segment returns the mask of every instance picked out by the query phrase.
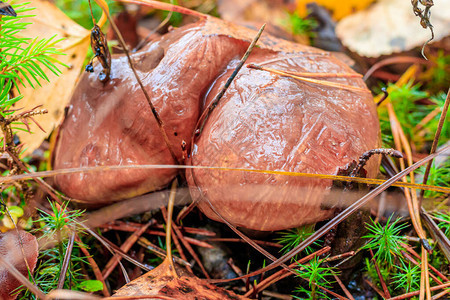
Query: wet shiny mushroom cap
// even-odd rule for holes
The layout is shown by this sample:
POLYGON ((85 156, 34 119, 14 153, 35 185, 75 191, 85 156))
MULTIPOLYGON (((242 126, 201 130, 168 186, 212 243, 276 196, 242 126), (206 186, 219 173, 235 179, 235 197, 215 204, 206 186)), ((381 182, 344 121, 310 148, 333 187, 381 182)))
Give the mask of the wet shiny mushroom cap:
MULTIPOLYGON (((191 165, 322 174, 335 174, 353 160, 357 160, 362 153, 379 146, 380 129, 373 98, 361 78, 327 78, 326 80, 365 89, 354 91, 300 81, 296 79, 243 67, 208 120, 203 131, 193 147, 191 165)), ((199 200, 199 207, 207 216, 215 220, 223 221, 211 208, 211 204, 224 219, 235 225, 257 230, 279 230, 317 222, 330 217, 334 210, 321 207, 329 193, 333 181, 282 175, 254 173, 246 171, 235 171, 196 169, 186 171, 193 198, 199 200)), ((349 67, 327 53, 289 54, 256 49, 247 61, 278 70, 296 72, 354 73, 349 67)), ((237 61, 229 63, 229 70, 218 79, 207 96, 206 103, 211 101, 231 74, 237 61)), ((375 158, 367 165, 368 176, 376 176, 379 163, 375 158)))

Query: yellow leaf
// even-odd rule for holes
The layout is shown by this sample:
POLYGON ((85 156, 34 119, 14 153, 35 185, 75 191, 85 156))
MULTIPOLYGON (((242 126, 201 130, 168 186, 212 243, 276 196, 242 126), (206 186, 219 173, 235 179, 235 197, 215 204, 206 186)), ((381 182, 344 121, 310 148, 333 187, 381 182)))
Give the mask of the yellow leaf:
POLYGON ((69 66, 69 68, 58 66, 62 73, 59 77, 44 68, 43 69, 51 82, 41 81, 42 88, 36 85, 36 90, 29 86, 20 88, 23 99, 19 101, 18 107, 23 108, 21 111, 29 110, 39 105, 48 110, 47 114, 35 116, 33 117, 45 131, 40 130, 33 122, 29 123, 32 134, 25 132, 17 132, 21 142, 25 144, 25 154, 29 154, 34 150, 39 147, 43 140, 45 140, 54 128, 60 122, 63 117, 65 107, 69 102, 72 92, 74 88, 89 47, 89 36, 90 32, 73 21, 62 12, 51 2, 42 0, 35 0, 29 6, 37 8, 29 13, 35 17, 25 19, 27 22, 31 22, 27 29, 21 32, 21 37, 36 38, 40 39, 45 38, 49 38, 55 35, 59 38, 66 38, 56 45, 56 46, 66 54, 55 57, 60 61, 69 66))
POLYGON ((303 17, 307 15, 307 10, 306 5, 309 3, 314 2, 332 11, 333 12, 333 16, 335 20, 339 20, 346 16, 363 9, 370 5, 375 0, 343 0, 339 1, 331 0, 297 0, 297 10, 299 15, 303 17))

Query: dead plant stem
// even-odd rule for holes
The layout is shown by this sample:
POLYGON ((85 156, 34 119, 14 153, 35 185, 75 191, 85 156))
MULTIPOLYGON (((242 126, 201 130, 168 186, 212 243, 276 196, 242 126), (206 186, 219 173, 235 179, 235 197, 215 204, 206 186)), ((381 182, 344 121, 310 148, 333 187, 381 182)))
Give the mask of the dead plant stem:
POLYGON ((168 205, 167 219, 166 230, 166 251, 167 255, 166 259, 167 259, 171 268, 171 272, 172 272, 175 279, 179 276, 176 273, 175 268, 173 262, 171 241, 172 225, 173 209, 175 200, 177 185, 177 179, 175 179, 172 183, 171 188, 168 205))
MULTIPOLYGON (((438 125, 432 145, 430 152, 430 154, 432 154, 436 151, 437 147, 440 137, 442 129, 444 125, 450 102, 450 88, 449 88, 441 115, 439 121, 438 125)), ((427 183, 432 164, 432 160, 427 165, 424 175, 423 179, 423 183, 426 184, 427 183)), ((419 199, 419 203, 421 204, 424 195, 424 191, 421 191, 419 199)))

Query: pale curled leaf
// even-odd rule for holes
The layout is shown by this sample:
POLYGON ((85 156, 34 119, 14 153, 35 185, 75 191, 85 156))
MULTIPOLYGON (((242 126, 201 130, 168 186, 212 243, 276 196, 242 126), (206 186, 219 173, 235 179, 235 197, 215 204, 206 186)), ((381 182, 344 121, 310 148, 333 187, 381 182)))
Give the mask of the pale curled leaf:
POLYGON ((64 108, 68 103, 77 80, 89 46, 89 31, 80 26, 70 19, 53 4, 48 1, 40 0, 35 0, 29 6, 37 9, 32 11, 33 16, 25 21, 33 23, 28 25, 27 29, 21 32, 22 37, 43 39, 44 38, 49 38, 56 35, 56 39, 65 38, 55 46, 66 54, 54 57, 69 67, 58 66, 62 72, 59 77, 48 70, 43 68, 50 82, 41 81, 42 87, 36 86, 36 90, 30 87, 20 87, 20 91, 24 97, 20 102, 20 107, 25 108, 22 110, 28 110, 39 105, 48 110, 48 114, 33 117, 45 131, 44 133, 35 123, 30 123, 30 128, 33 134, 26 132, 17 132, 21 142, 25 144, 26 149, 25 154, 29 154, 34 150, 39 147, 42 142, 60 122, 64 113, 64 108))
MULTIPOLYGON (((376 57, 409 50, 420 46, 430 38, 430 31, 422 28, 412 10, 410 1, 398 0, 382 0, 365 10, 346 17, 337 24, 336 32, 342 43, 352 51, 356 52, 360 55, 370 57, 376 57)), ((437 41, 450 34, 450 1, 436 1, 432 11, 431 20, 434 26, 435 40, 437 41)))

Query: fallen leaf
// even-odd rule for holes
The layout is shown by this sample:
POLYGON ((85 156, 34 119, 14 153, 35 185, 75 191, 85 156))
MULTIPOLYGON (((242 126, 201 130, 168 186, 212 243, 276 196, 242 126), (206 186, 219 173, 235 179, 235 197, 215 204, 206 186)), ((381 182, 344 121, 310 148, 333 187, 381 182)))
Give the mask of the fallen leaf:
MULTIPOLYGON (((12 230, 5 233, 0 233, 0 256, 14 266, 19 272, 28 277, 28 271, 23 254, 25 254, 27 263, 31 270, 29 271, 33 272, 37 261, 38 253, 38 244, 35 237, 31 234, 22 230, 12 230), (21 243, 23 246, 23 252, 21 249, 21 243)), ((10 294, 22 284, 11 274, 5 266, 0 265, 0 299, 7 300, 15 299, 18 296, 10 294)))
MULTIPOLYGON (((371 57, 376 57, 409 50, 413 48, 422 46, 431 37, 430 30, 425 30, 420 24, 420 19, 414 15, 410 1, 400 0, 382 0, 364 11, 359 12, 345 18, 338 23, 336 29, 336 33, 346 47, 362 56, 371 57)), ((435 1, 434 5, 431 9, 431 22, 433 26, 435 36, 434 41, 437 41, 450 34, 450 1, 435 1)))
POLYGON ((56 45, 65 55, 58 56, 57 59, 69 67, 58 66, 62 73, 59 77, 44 69, 50 81, 51 82, 41 81, 42 88, 36 85, 36 90, 29 86, 25 87, 19 87, 21 93, 24 97, 19 103, 23 111, 29 110, 39 105, 48 110, 47 114, 35 116, 33 117, 45 131, 45 132, 38 128, 36 124, 29 122, 31 133, 21 131, 17 133, 21 142, 25 144, 25 155, 30 153, 40 146, 42 142, 61 121, 64 113, 64 108, 68 103, 78 77, 89 47, 89 31, 80 26, 69 18, 52 3, 48 1, 40 0, 35 0, 29 6, 37 8, 29 13, 35 17, 25 19, 27 22, 31 22, 25 30, 21 32, 21 37, 36 38, 40 39, 45 38, 49 38, 55 35, 57 39, 62 38, 66 38, 56 45))
POLYGON ((124 286, 116 292, 115 297, 122 296, 148 296, 148 299, 160 299, 160 297, 168 297, 179 300, 188 299, 202 299, 206 300, 211 299, 247 299, 232 292, 216 286, 194 276, 183 269, 175 267, 176 271, 172 269, 172 267, 167 259, 164 262, 153 270, 134 280, 124 286))
POLYGON ((307 4, 313 2, 314 2, 326 8, 332 12, 335 20, 339 20, 346 16, 350 15, 356 11, 361 10, 365 8, 375 1, 373 0, 344 0, 340 1, 330 0, 297 0, 297 11, 299 15, 303 17, 307 15, 307 4))
POLYGON ((290 28, 289 19, 290 18, 289 13, 295 11, 295 0, 226 0, 219 0, 217 3, 218 11, 222 19, 228 21, 247 27, 254 30, 258 30, 262 24, 266 24, 265 32, 277 37, 289 40, 294 40, 304 44, 308 44, 308 40, 302 36, 295 36, 289 32, 290 28))

